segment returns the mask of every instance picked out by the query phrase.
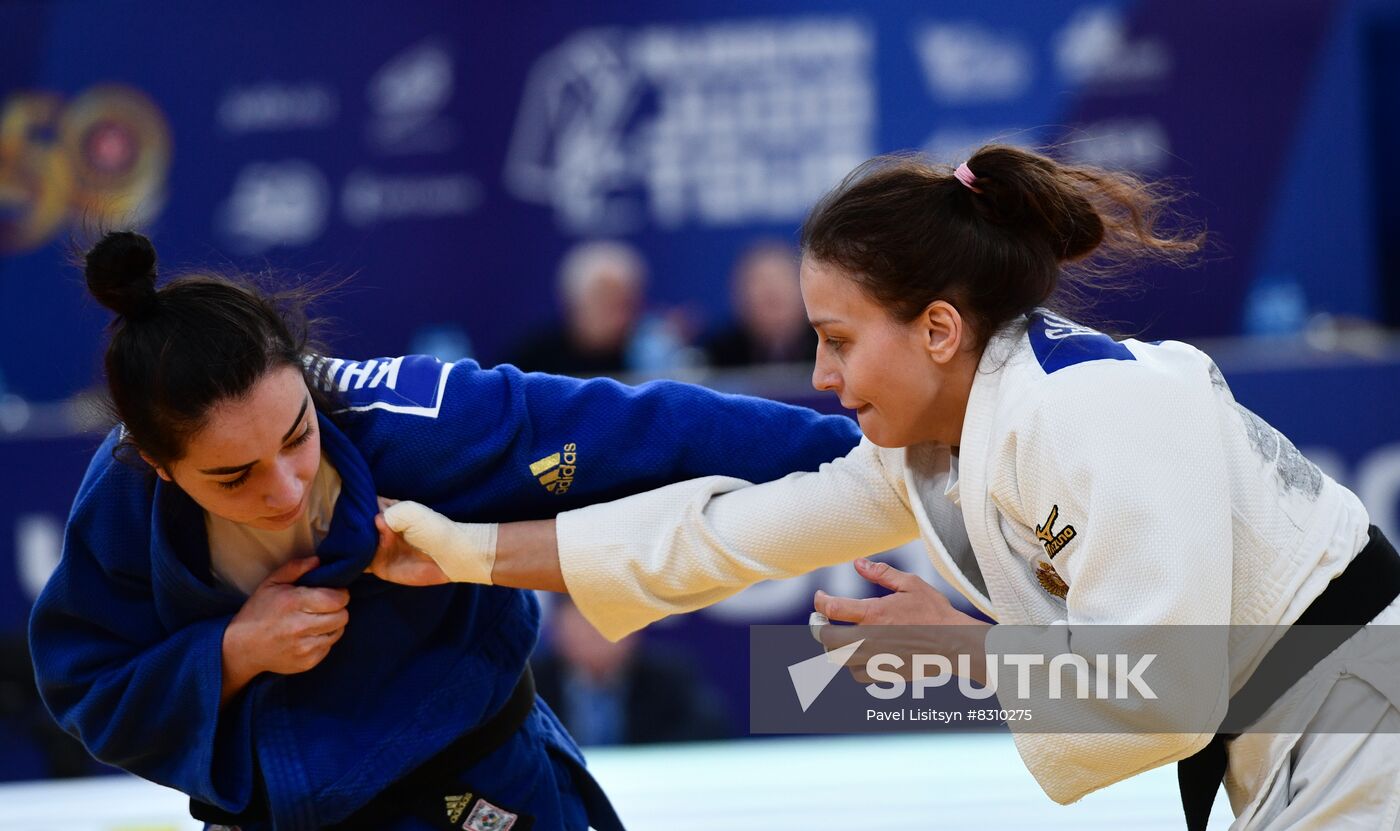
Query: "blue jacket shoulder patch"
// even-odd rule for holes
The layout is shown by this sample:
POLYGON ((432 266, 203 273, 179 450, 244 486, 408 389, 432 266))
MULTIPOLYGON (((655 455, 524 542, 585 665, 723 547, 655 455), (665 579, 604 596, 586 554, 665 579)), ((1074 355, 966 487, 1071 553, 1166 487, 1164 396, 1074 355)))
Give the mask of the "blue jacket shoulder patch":
POLYGON ((435 418, 439 415, 448 377, 453 366, 430 356, 415 355, 354 361, 335 358, 316 357, 308 359, 321 387, 338 395, 350 411, 363 411, 379 409, 400 413, 435 418))
POLYGON ((1127 347, 1098 331, 1042 310, 1031 313, 1028 336, 1038 363, 1048 375, 1066 367, 1085 362, 1100 360, 1135 360, 1134 355, 1127 347))

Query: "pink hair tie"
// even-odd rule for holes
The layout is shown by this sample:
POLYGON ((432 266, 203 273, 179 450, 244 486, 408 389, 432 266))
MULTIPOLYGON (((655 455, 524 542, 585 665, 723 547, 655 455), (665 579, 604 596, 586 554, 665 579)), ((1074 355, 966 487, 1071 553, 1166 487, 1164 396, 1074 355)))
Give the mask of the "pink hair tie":
POLYGON ((974 185, 976 178, 965 162, 958 165, 954 172, 954 175, 960 183, 975 193, 982 193, 982 190, 974 185))

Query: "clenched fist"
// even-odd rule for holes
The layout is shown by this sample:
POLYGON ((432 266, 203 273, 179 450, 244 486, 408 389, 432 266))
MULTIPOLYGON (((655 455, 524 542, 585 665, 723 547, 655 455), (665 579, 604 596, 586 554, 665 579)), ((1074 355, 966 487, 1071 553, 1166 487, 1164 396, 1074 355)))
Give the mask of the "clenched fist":
POLYGON ((319 564, 318 557, 309 557, 288 562, 268 576, 247 600, 225 630, 223 644, 224 682, 222 700, 226 701, 260 673, 296 674, 310 670, 320 663, 343 634, 349 618, 347 607, 349 593, 347 589, 299 587, 294 582, 319 564))
POLYGON ((409 585, 434 585, 451 581, 491 585, 496 555, 498 525, 491 523, 459 523, 419 503, 405 501, 388 505, 376 521, 380 536, 379 547, 368 571, 383 580, 409 585))

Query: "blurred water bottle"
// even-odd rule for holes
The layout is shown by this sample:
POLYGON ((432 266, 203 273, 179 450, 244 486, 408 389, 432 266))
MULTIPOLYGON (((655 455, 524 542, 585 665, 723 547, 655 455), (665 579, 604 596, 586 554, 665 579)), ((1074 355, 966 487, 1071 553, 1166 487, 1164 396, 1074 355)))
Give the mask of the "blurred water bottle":
POLYGON ((1303 331, 1307 317, 1307 300, 1301 284, 1291 275, 1269 275, 1255 281, 1245 298, 1244 315, 1244 331, 1246 335, 1263 336, 1297 335, 1303 331))

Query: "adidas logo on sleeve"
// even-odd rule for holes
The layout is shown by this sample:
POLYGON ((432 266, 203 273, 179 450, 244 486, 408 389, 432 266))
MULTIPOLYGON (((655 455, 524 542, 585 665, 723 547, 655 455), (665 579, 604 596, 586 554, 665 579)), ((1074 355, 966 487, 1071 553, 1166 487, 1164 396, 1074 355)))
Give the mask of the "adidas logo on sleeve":
POLYGON ((561 451, 553 453, 530 464, 530 472, 549 492, 559 495, 566 493, 574 481, 577 465, 577 448, 575 443, 566 443, 561 451))

